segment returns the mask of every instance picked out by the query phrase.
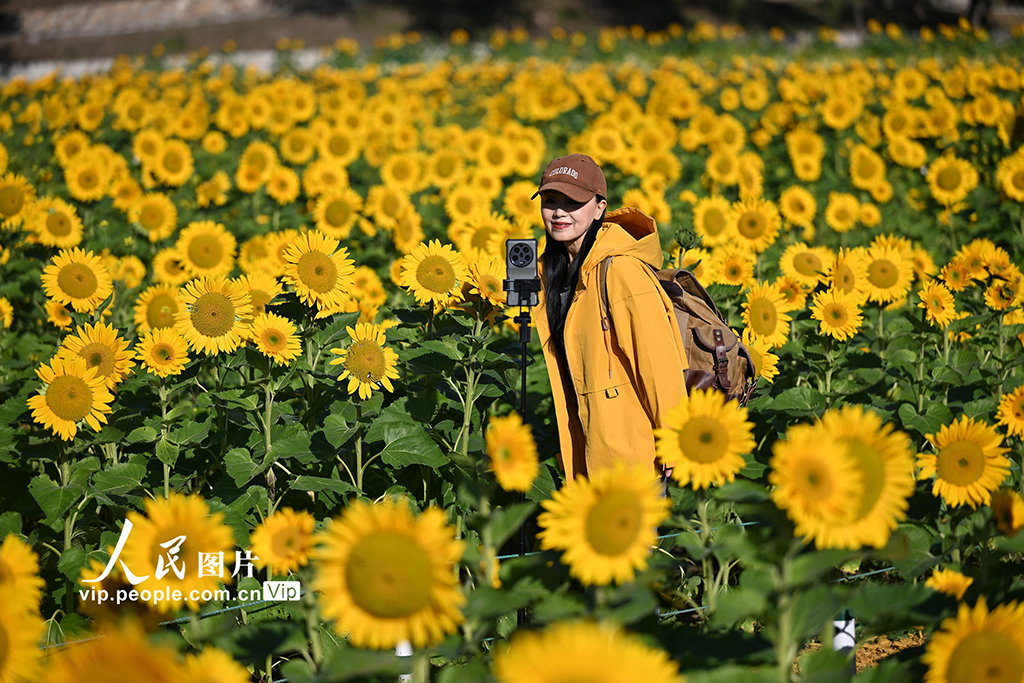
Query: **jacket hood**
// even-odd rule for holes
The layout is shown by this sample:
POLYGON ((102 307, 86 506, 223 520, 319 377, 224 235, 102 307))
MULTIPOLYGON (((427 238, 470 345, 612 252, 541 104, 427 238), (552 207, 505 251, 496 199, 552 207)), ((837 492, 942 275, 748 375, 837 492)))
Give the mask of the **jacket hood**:
POLYGON ((628 255, 633 256, 660 270, 663 266, 664 258, 655 220, 647 214, 635 207, 623 207, 606 213, 603 224, 593 245, 580 270, 581 278, 588 272, 599 265, 601 261, 609 256, 628 255))

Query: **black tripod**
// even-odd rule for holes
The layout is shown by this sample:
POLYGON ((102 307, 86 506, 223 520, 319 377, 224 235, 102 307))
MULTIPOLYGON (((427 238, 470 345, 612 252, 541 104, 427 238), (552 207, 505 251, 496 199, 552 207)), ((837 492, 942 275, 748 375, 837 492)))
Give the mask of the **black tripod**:
MULTIPOLYGON (((526 424, 527 400, 527 347, 532 335, 530 324, 531 320, 530 307, 538 303, 537 294, 540 290, 540 281, 536 276, 532 277, 508 279, 504 280, 503 287, 508 294, 509 305, 519 305, 520 313, 512 319, 519 325, 521 348, 521 381, 520 414, 524 425, 526 424)), ((519 530, 519 556, 526 554, 526 528, 524 523, 519 530)), ((524 627, 526 620, 526 610, 521 608, 517 613, 517 626, 524 627)), ((517 258, 512 252, 517 248, 514 246, 509 249, 511 259, 517 258)), ((520 493, 520 502, 526 503, 525 493, 520 493)), ((534 276, 536 274, 534 258, 534 276)))

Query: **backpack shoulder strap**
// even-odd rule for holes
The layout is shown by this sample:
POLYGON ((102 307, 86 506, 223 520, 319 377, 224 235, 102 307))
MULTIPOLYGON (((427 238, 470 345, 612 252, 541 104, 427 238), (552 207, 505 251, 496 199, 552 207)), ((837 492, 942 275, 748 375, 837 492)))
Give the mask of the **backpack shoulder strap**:
POLYGON ((602 330, 607 331, 610 329, 610 311, 607 288, 607 272, 611 261, 615 255, 603 259, 599 266, 599 292, 601 308, 601 322, 602 330))

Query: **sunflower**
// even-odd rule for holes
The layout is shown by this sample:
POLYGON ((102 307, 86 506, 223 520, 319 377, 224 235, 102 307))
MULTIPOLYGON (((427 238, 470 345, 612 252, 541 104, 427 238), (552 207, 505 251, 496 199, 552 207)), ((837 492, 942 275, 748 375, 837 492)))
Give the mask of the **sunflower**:
POLYGON ((131 360, 134 354, 128 350, 129 342, 119 336, 116 328, 104 323, 87 324, 74 335, 69 336, 64 339, 57 355, 67 361, 77 357, 85 360, 89 368, 95 368, 99 377, 103 378, 108 389, 112 389, 130 373, 134 364, 131 360))
MULTIPOLYGON (((45 582, 39 575, 38 556, 29 545, 20 539, 17 535, 10 533, 4 539, 0 547, 0 595, 4 596, 3 602, 19 610, 38 612, 45 582)), ((0 663, 0 672, 3 672, 2 663, 0 663)))
POLYGON ((1006 158, 1000 163, 997 175, 997 179, 1003 192, 1011 199, 1018 202, 1024 202, 1024 156, 1019 156, 1016 155, 1006 158))
MULTIPOLYGON (((468 266, 471 278, 469 294, 478 296, 496 309, 502 309, 507 304, 507 295, 502 286, 507 274, 505 260, 494 257, 477 259, 468 266)), ((493 313, 490 314, 493 320, 493 313)))
POLYGON ((277 278, 264 272, 254 272, 241 276, 235 280, 246 289, 250 296, 254 314, 265 313, 268 306, 275 305, 274 300, 283 293, 283 289, 277 278))
POLYGON ((297 512, 291 508, 284 508, 276 511, 262 522, 253 532, 250 538, 250 545, 252 552, 257 558, 254 562, 255 566, 261 569, 269 567, 274 574, 286 575, 309 563, 313 548, 314 517, 306 512, 297 512))
POLYGON ((992 515, 998 529, 1008 537, 1014 537, 1024 526, 1024 500, 1019 492, 1006 488, 1004 488, 993 494, 991 503, 992 515))
POLYGON ((134 223, 138 223, 146 232, 151 243, 155 243, 171 236, 177 227, 177 210, 173 201, 164 193, 149 193, 140 198, 129 210, 129 220, 134 223))
POLYGON ((781 293, 776 285, 764 282, 757 282, 748 290, 743 306, 742 318, 745 326, 754 336, 762 338, 772 346, 777 347, 782 346, 788 338, 791 318, 788 314, 782 311, 784 307, 784 300, 781 293))
POLYGON ((251 322, 250 336, 254 341, 258 350, 267 357, 282 365, 287 365, 301 353, 300 339, 296 333, 296 327, 290 320, 274 313, 260 313, 251 322))
POLYGON ((135 587, 141 591, 163 589, 166 597, 155 606, 164 613, 173 613, 184 605, 194 612, 199 610, 202 591, 216 591, 226 578, 201 574, 194 565, 199 553, 214 554, 231 551, 235 546, 232 528, 224 522, 224 513, 211 511, 206 501, 199 495, 186 496, 172 491, 168 498, 145 499, 145 516, 137 512, 129 512, 127 518, 134 526, 122 553, 125 564, 139 577, 147 577, 135 587), (159 579, 156 575, 158 558, 166 560, 170 552, 166 543, 180 539, 177 554, 179 563, 184 562, 184 571, 169 570, 159 579))
POLYGON ((395 391, 390 379, 398 379, 397 363, 398 357, 396 352, 385 345, 385 332, 383 327, 372 323, 362 322, 346 329, 352 341, 347 349, 333 348, 329 351, 339 357, 330 361, 329 365, 343 365, 343 370, 337 381, 348 379, 347 391, 351 394, 357 393, 361 399, 368 399, 373 391, 382 386, 389 391, 395 391))
POLYGON ((788 246, 779 258, 779 267, 783 274, 795 280, 805 287, 814 288, 820 282, 829 263, 833 260, 834 256, 829 248, 821 246, 812 248, 803 242, 797 242, 788 246))
POLYGON ((413 206, 406 192, 398 188, 384 185, 377 185, 370 188, 366 199, 364 211, 374 220, 376 224, 385 229, 393 229, 396 225, 399 217, 403 211, 413 206))
POLYGON ((294 287, 300 299, 308 305, 315 305, 320 309, 339 305, 352 287, 352 275, 354 271, 354 262, 350 259, 346 247, 339 248, 339 241, 318 231, 310 231, 298 236, 287 248, 284 255, 286 264, 284 279, 294 287))
POLYGON ((916 307, 925 309, 925 316, 928 322, 935 326, 943 329, 947 328, 954 318, 956 313, 954 298, 950 290, 937 280, 930 280, 918 293, 920 300, 916 307))
POLYGON ((881 156, 865 144, 858 144, 853 149, 850 155, 850 176, 851 182, 855 188, 869 191, 876 185, 880 184, 886 180, 886 171, 885 164, 881 156))
POLYGON ((455 538, 455 530, 446 525, 444 511, 431 507, 415 518, 405 500, 387 499, 372 505, 360 500, 353 503, 320 536, 321 545, 314 558, 314 590, 318 591, 321 614, 328 619, 334 619, 337 632, 348 635, 349 642, 356 647, 389 650, 405 639, 419 648, 437 644, 447 635, 455 632, 464 619, 460 609, 465 602, 453 567, 462 557, 463 543, 455 538))
POLYGON ((271 172, 266 185, 267 194, 281 206, 292 203, 298 198, 300 190, 300 180, 298 175, 290 168, 286 166, 277 166, 271 172))
POLYGON ((157 281, 174 286, 179 286, 190 279, 189 273, 184 266, 184 260, 179 252, 173 246, 159 250, 153 257, 152 268, 154 277, 157 281))
POLYGON ((712 282, 730 285, 749 286, 754 280, 754 272, 756 255, 746 249, 733 245, 726 245, 715 248, 712 252, 711 275, 712 282))
POLYGON ((644 466, 627 467, 620 462, 614 466, 593 472, 588 480, 582 476, 555 492, 551 499, 541 502, 545 511, 539 517, 541 549, 563 551, 561 561, 569 566, 570 573, 586 585, 606 585, 612 582, 622 584, 633 580, 635 572, 646 569, 659 524, 669 515, 669 502, 661 493, 661 488, 652 470, 644 466))
POLYGON ((72 250, 62 250, 42 272, 42 284, 46 294, 52 300, 65 305, 70 304, 77 312, 92 312, 103 301, 113 293, 111 276, 101 259, 91 251, 86 252, 77 247, 72 250))
POLYGON ((828 335, 840 341, 851 339, 859 329, 863 321, 860 308, 853 297, 835 289, 831 288, 824 292, 818 292, 813 295, 812 318, 820 322, 819 333, 823 335, 828 335))
POLYGON ((70 327, 73 322, 72 318, 66 307, 61 303, 46 299, 44 306, 47 313, 47 321, 62 329, 66 329, 70 327))
POLYGON ((993 491, 997 490, 1009 473, 1010 461, 1003 455, 1008 449, 1002 447, 1002 436, 988 424, 963 415, 950 425, 943 425, 937 433, 927 434, 926 438, 936 450, 936 454, 919 454, 918 463, 921 478, 936 477, 932 490, 933 494, 942 497, 949 506, 957 506, 967 503, 974 509, 979 504, 989 505, 993 491))
POLYGON ((410 194, 418 191, 422 187, 423 171, 423 161, 420 153, 412 152, 404 152, 391 155, 384 163, 380 169, 381 180, 386 185, 398 188, 410 194))
POLYGON ((746 464, 743 456, 755 447, 751 435, 752 425, 747 419, 747 408, 726 403, 724 394, 718 391, 697 389, 666 415, 663 427, 654 430, 657 441, 657 454, 665 465, 674 469, 672 475, 680 484, 702 489, 734 480, 735 476, 746 464))
POLYGON ((853 520, 860 500, 864 494, 865 478, 855 459, 849 455, 847 446, 814 426, 806 425, 794 425, 788 429, 784 439, 777 440, 773 445, 768 480, 773 489, 771 495, 773 501, 795 523, 795 534, 817 542, 821 548, 820 534, 831 524, 847 524, 853 520))
POLYGON ((100 637, 86 638, 80 643, 69 642, 70 646, 62 648, 53 655, 43 673, 43 679, 50 683, 79 683, 85 681, 92 683, 113 683, 124 680, 135 680, 150 683, 180 683, 185 679, 174 649, 167 646, 150 645, 142 626, 132 622, 126 622, 118 627, 108 626, 100 629, 98 633, 100 637))
POLYGON ((941 204, 948 207, 956 204, 966 198, 970 191, 977 187, 979 178, 977 170, 973 167, 969 161, 950 155, 944 155, 931 164, 926 178, 933 197, 941 204))
POLYGON ((16 228, 20 226, 35 201, 36 190, 24 177, 11 173, 7 173, 0 180, 0 216, 2 228, 16 228))
POLYGON ((820 439, 828 435, 846 446, 846 450, 864 482, 863 490, 853 508, 852 519, 842 523, 834 522, 823 526, 816 531, 815 540, 818 548, 856 549, 862 546, 884 547, 899 521, 905 518, 909 499, 914 489, 914 465, 909 437, 905 433, 895 430, 891 423, 883 423, 878 414, 859 405, 848 405, 838 409, 829 409, 815 428, 820 439))
POLYGON ((776 239, 781 227, 781 220, 777 209, 773 203, 764 199, 746 199, 733 204, 727 218, 727 229, 731 237, 745 247, 756 253, 760 253, 766 250, 776 239))
POLYGON ((198 655, 187 654, 183 663, 183 674, 180 683, 248 683, 252 680, 249 672, 228 653, 215 647, 208 646, 198 655))
POLYGON ((362 197, 354 190, 348 187, 344 187, 321 194, 316 201, 316 206, 313 212, 316 228, 328 236, 338 239, 347 239, 363 205, 362 197))
POLYGON ((361 150, 360 139, 360 131, 351 129, 345 126, 336 126, 325 133, 320 139, 318 149, 320 157, 343 167, 347 166, 358 157, 361 150))
POLYGON ((228 275, 234 267, 237 243, 235 238, 222 224, 207 220, 190 222, 180 234, 175 246, 176 250, 182 257, 182 263, 192 277, 215 277, 228 275))
POLYGON ((1024 606, 1014 601, 989 610, 984 596, 980 596, 973 609, 963 602, 959 605, 957 616, 943 620, 940 630, 932 635, 920 661, 928 666, 925 683, 962 683, 983 681, 992 683, 1020 681, 1024 675, 1024 606))
POLYGON ((491 418, 486 433, 486 446, 492 469, 500 486, 507 491, 525 492, 530 489, 539 471, 538 457, 531 426, 523 423, 518 413, 511 413, 507 416, 491 418))
POLYGON ((149 287, 139 295, 134 307, 134 319, 138 332, 144 333, 154 329, 167 328, 172 327, 175 322, 175 315, 183 308, 178 298, 178 288, 167 284, 156 284, 149 287))
POLYGON ((429 244, 420 244, 404 259, 402 269, 402 286, 415 296, 417 303, 422 304, 430 301, 437 307, 442 307, 448 304, 450 300, 458 295, 462 283, 468 279, 469 274, 462 260, 451 245, 443 245, 437 240, 431 240, 429 244))
POLYGON ((5 593, 5 600, 0 603, 0 640, 3 644, 3 658, 0 662, 0 681, 18 683, 23 681, 52 680, 39 678, 39 660, 42 653, 38 644, 43 637, 44 629, 43 620, 35 613, 38 608, 23 609, 19 602, 11 600, 12 595, 5 593))
POLYGON ((63 200, 58 198, 46 197, 36 202, 32 209, 32 218, 28 227, 33 230, 38 241, 45 246, 64 248, 76 247, 81 242, 83 235, 83 225, 74 207, 63 200))
POLYGON ((829 192, 829 200, 824 213, 826 224, 836 232, 841 233, 848 232, 854 228, 860 216, 860 203, 854 195, 846 193, 829 192))
POLYGON ((682 683, 683 677, 678 674, 678 664, 663 650, 651 648, 639 638, 628 634, 618 625, 612 622, 559 622, 547 627, 543 632, 527 631, 516 633, 507 649, 501 648, 494 657, 494 674, 498 683, 558 683, 566 681, 587 681, 591 683, 617 683, 623 681, 642 681, 646 683, 682 683))
POLYGON ((489 214, 480 213, 465 221, 452 222, 448 229, 448 238, 464 252, 474 249, 495 254, 503 252, 505 240, 510 236, 513 230, 513 225, 509 220, 493 212, 489 214))
POLYGON ((0 323, 5 329, 9 329, 13 323, 13 315, 14 311, 13 306, 7 297, 0 297, 0 323))
POLYGON ((995 417, 998 424, 1006 428, 1008 434, 1013 436, 1024 437, 1024 384, 1014 390, 1002 395, 995 417))
POLYGON ((868 300, 867 269, 867 258, 863 249, 858 247, 854 249, 839 248, 825 275, 825 284, 845 294, 852 296, 859 306, 868 300))
POLYGON ((392 230, 392 238, 395 249, 404 254, 409 254, 426 238, 422 228, 422 217, 411 205, 401 212, 398 217, 396 226, 392 230))
POLYGON ((940 276, 947 287, 953 292, 958 292, 962 291, 973 283, 975 276, 971 274, 970 268, 966 260, 961 257, 953 257, 940 271, 940 276))
POLYGON ((194 168, 193 157, 189 146, 185 141, 171 139, 164 141, 162 148, 152 163, 152 172, 164 184, 174 187, 180 187, 192 176, 194 168))
POLYGON ((189 361, 187 342, 178 332, 170 328, 157 328, 149 331, 144 334, 135 350, 136 357, 144 367, 160 377, 164 377, 180 374, 189 361))
POLYGON ((186 284, 179 293, 179 299, 185 308, 175 315, 175 330, 186 339, 190 348, 196 352, 201 351, 209 355, 233 351, 240 346, 249 335, 249 321, 252 317, 251 298, 242 285, 221 277, 196 279, 186 284))
POLYGON ((802 186, 792 186, 783 191, 779 199, 779 208, 783 217, 792 224, 804 227, 811 227, 817 212, 817 203, 812 194, 802 186))
POLYGON ((931 576, 925 582, 926 587, 954 598, 958 601, 962 599, 965 592, 973 583, 974 579, 954 570, 944 569, 940 570, 936 569, 931 576))
POLYGON ((42 364, 35 372, 45 385, 42 392, 28 399, 27 404, 32 410, 33 420, 41 424, 66 441, 73 439, 77 432, 79 422, 83 420, 95 431, 100 431, 102 423, 107 423, 106 414, 113 412, 109 404, 114 400, 112 394, 108 391, 103 377, 99 375, 96 368, 89 367, 83 358, 65 359, 55 356, 48 365, 42 364))
POLYGON ((773 383, 774 379, 779 373, 777 367, 780 358, 771 352, 771 347, 764 339, 752 336, 746 329, 742 331, 742 341, 746 346, 755 368, 756 375, 763 378, 770 383, 773 383))
POLYGON ((480 213, 488 213, 491 208, 491 199, 481 193, 467 183, 461 182, 451 188, 445 200, 445 212, 452 221, 465 221, 480 213))
POLYGON ((314 198, 324 193, 344 188, 349 186, 349 176, 344 166, 340 165, 329 159, 317 159, 306 168, 302 178, 303 187, 308 197, 314 198))
POLYGON ((867 268, 867 276, 865 281, 870 301, 885 303, 896 301, 906 296, 909 291, 913 278, 913 269, 912 262, 901 254, 898 249, 888 246, 876 245, 869 248, 865 261, 867 268))

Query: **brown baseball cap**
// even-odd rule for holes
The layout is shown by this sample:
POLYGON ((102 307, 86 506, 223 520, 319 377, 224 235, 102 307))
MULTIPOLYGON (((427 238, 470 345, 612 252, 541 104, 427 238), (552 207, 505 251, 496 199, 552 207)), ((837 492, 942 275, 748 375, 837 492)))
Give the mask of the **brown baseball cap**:
POLYGON ((548 164, 543 173, 541 183, 537 191, 531 198, 535 198, 542 190, 556 190, 579 202, 587 202, 596 195, 607 198, 607 189, 605 176, 599 165, 589 156, 578 153, 556 158, 548 164))

